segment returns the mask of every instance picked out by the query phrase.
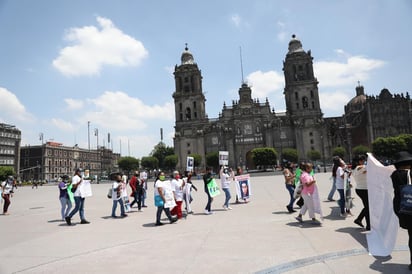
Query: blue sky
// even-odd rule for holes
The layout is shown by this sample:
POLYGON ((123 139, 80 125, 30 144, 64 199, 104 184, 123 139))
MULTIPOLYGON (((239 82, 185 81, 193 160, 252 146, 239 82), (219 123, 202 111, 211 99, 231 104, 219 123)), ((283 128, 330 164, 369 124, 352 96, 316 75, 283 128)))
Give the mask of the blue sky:
POLYGON ((173 75, 174 66, 178 64, 186 42, 202 72, 207 114, 211 118, 217 117, 225 101, 228 106, 237 99, 242 77, 240 67, 239 48, 242 48, 244 78, 252 88, 252 96, 263 102, 266 97, 277 112, 285 110, 283 91, 284 81, 282 68, 291 34, 296 34, 306 51, 310 49, 314 58, 315 75, 319 82, 321 107, 325 117, 342 116, 345 105, 354 95, 359 80, 368 95, 377 95, 385 87, 393 93, 411 92, 411 51, 412 1, 404 0, 385 1, 381 0, 314 1, 238 0, 186 1, 168 0, 136 1, 26 0, 0 0, 0 122, 16 125, 22 132, 22 145, 40 145, 39 134, 43 133, 44 141, 51 140, 70 146, 77 145, 88 148, 88 121, 90 121, 90 147, 96 149, 97 143, 108 146, 106 134, 111 133, 113 151, 139 158, 147 155, 160 140, 160 128, 164 128, 164 143, 172 147, 174 130, 173 75), (96 128, 99 133, 98 139, 94 134, 96 128))

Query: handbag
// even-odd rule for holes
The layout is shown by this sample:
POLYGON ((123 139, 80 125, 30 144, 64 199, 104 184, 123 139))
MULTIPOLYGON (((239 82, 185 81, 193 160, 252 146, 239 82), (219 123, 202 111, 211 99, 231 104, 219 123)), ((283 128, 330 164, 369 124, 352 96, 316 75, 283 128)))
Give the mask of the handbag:
POLYGON ((164 206, 164 202, 160 195, 155 195, 155 206, 158 207, 164 206))
POLYGON ((108 189, 107 198, 110 199, 112 198, 112 188, 110 188, 108 189))
POLYGON ((408 170, 407 173, 407 181, 408 183, 401 188, 400 193, 400 208, 399 213, 401 214, 412 215, 412 187, 410 175, 410 170, 408 170))
POLYGON ((295 188, 294 193, 294 199, 299 199, 297 198, 301 197, 301 193, 303 189, 303 184, 299 183, 301 182, 299 181, 295 188))

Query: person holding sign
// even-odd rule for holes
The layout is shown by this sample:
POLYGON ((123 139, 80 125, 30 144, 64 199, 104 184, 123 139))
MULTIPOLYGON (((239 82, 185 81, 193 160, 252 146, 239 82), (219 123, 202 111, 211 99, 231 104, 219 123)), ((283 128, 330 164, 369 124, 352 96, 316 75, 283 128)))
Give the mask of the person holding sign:
POLYGON ((213 214, 213 212, 211 210, 211 206, 213 199, 209 191, 208 184, 211 183, 212 180, 214 180, 212 174, 211 175, 212 169, 211 167, 207 167, 206 172, 206 173, 203 177, 204 185, 204 189, 208 197, 207 206, 206 204, 205 210, 205 214, 208 215, 213 214))
POLYGON ((176 204, 174 200, 174 196, 170 181, 165 178, 164 172, 160 172, 158 177, 155 182, 154 194, 155 206, 157 207, 156 220, 155 226, 160 226, 164 224, 160 221, 163 210, 165 213, 171 224, 177 221, 177 219, 172 217, 170 212, 170 208, 175 206, 176 204))
POLYGON ((232 169, 228 169, 228 168, 222 165, 220 171, 220 177, 222 190, 224 191, 225 195, 225 203, 223 204, 223 208, 226 210, 232 210, 232 209, 229 205, 229 200, 231 199, 230 188, 230 181, 234 179, 234 175, 232 169))
POLYGON ((409 270, 412 270, 412 212, 406 209, 410 208, 406 206, 410 203, 405 203, 405 207, 403 207, 403 201, 407 202, 410 199, 402 199, 403 197, 406 198, 410 195, 410 191, 405 191, 411 183, 412 154, 406 151, 401 151, 396 154, 396 160, 394 163, 396 170, 391 174, 391 178, 394 191, 393 206, 393 212, 397 215, 400 227, 408 231, 409 240, 408 244, 410 253, 410 259, 409 270))
POLYGON ((71 191, 74 192, 75 208, 70 212, 68 216, 65 217, 65 220, 68 225, 72 225, 71 220, 72 216, 78 212, 80 216, 81 222, 79 223, 84 224, 89 224, 90 222, 85 219, 84 213, 84 209, 85 197, 82 197, 80 189, 83 181, 83 179, 81 176, 82 169, 78 168, 77 168, 73 177, 72 178, 72 186, 71 191))

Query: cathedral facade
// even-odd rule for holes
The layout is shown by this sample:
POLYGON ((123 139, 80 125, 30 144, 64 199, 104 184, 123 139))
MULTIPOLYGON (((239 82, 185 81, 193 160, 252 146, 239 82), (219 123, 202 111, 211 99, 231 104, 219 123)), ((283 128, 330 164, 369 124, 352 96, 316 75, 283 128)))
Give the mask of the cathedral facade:
POLYGON ((267 99, 263 102, 253 98, 251 88, 244 82, 239 89, 239 99, 233 100, 231 106, 224 104, 219 118, 209 119, 206 113, 205 106, 206 99, 203 92, 201 72, 194 60, 193 56, 186 47, 181 57, 181 64, 174 67, 175 91, 173 95, 175 106, 175 127, 174 148, 179 160, 178 169, 184 169, 186 164, 186 157, 192 153, 202 155, 202 164, 201 168, 205 168, 205 157, 209 152, 229 151, 229 166, 238 166, 251 169, 255 168, 251 155, 251 150, 260 147, 273 147, 280 153, 285 148, 296 148, 300 159, 306 159, 309 151, 313 150, 322 151, 325 157, 329 156, 330 148, 327 144, 323 115, 320 107, 318 87, 318 83, 313 70, 313 58, 310 51, 304 51, 301 42, 293 36, 289 44, 288 52, 283 64, 285 79, 285 87, 284 92, 286 103, 286 112, 276 113, 271 107, 267 99))
POLYGON ((229 166, 252 169, 256 168, 253 162, 251 152, 254 148, 265 147, 274 147, 281 156, 283 148, 296 148, 300 160, 306 160, 310 151, 321 152, 323 163, 330 163, 334 147, 344 147, 347 152, 346 161, 350 161, 352 157, 351 149, 359 144, 372 148, 372 142, 378 137, 396 136, 402 133, 412 133, 412 110, 409 95, 393 95, 385 88, 378 97, 365 95, 363 87, 359 85, 356 89, 356 95, 345 107, 345 112, 342 116, 324 118, 320 106, 318 84, 313 68, 313 58, 310 50, 305 51, 300 40, 292 36, 283 65, 285 84, 284 93, 287 112, 275 112, 267 99, 263 103, 252 97, 252 89, 244 82, 238 90, 239 97, 229 105, 224 104, 221 112, 217 118, 208 119, 205 105, 206 99, 203 92, 201 72, 187 46, 181 56, 181 64, 175 66, 174 74, 175 82, 175 91, 173 95, 175 107, 175 126, 174 149, 179 160, 177 168, 182 170, 186 169, 186 157, 191 154, 198 154, 202 156, 201 169, 205 168, 206 155, 212 152, 229 151, 229 166))

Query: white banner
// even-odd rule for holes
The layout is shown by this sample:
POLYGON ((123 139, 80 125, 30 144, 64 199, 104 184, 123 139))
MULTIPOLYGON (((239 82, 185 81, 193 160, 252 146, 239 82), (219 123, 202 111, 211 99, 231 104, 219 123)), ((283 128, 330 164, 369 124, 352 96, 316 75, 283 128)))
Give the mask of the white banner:
POLYGON ((89 180, 83 180, 81 184, 80 185, 80 194, 82 198, 89 197, 93 196, 92 195, 91 181, 89 180))
POLYGON ((392 182, 390 177, 395 169, 393 165, 389 166, 383 166, 378 160, 373 157, 371 153, 368 153, 367 166, 367 175, 368 195, 370 216, 371 230, 369 234, 367 234, 367 240, 369 253, 374 256, 389 256, 395 246, 399 225, 398 219, 393 210, 393 189, 392 182))
POLYGON ((229 156, 228 157, 229 153, 228 151, 219 151, 219 165, 223 165, 228 166, 229 156))
POLYGON ((194 168, 194 157, 192 157, 188 156, 187 159, 187 166, 186 171, 191 172, 193 172, 194 168))

